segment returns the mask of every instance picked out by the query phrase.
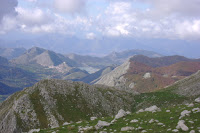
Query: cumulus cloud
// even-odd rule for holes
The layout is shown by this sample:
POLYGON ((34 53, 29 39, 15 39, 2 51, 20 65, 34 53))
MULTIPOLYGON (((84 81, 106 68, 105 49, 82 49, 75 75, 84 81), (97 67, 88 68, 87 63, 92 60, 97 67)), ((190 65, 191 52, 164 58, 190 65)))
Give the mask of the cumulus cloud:
POLYGON ((186 16, 195 17, 200 16, 199 11, 200 13, 200 1, 198 0, 170 0, 172 1, 166 0, 135 0, 137 1, 147 3, 151 6, 150 7, 149 13, 152 13, 150 14, 154 16, 152 17, 161 17, 171 15, 180 15, 186 17, 186 16))
MULTIPOLYGON (((1 33, 17 28, 18 29, 26 32, 37 33, 43 32, 48 33, 56 33, 73 34, 78 36, 83 34, 88 39, 93 39, 97 38, 97 35, 100 35, 112 37, 117 37, 121 36, 130 37, 158 38, 179 39, 200 39, 200 7, 200 0, 172 0, 174 1, 165 0, 106 0, 108 3, 107 7, 98 10, 99 14, 96 17, 88 15, 77 14, 83 11, 86 6, 87 0, 54 0, 55 7, 53 9, 51 6, 43 8, 39 6, 35 8, 30 9, 22 7, 17 7, 16 9, 17 1, 15 0, 3 0, 0 6, 0 17, 1 21, 0 28, 1 33), (135 2, 142 4, 148 4, 141 8, 136 8, 134 4, 136 4, 135 2), (65 13, 76 14, 72 18, 71 16, 63 15, 65 13), (10 5, 8 1, 12 1, 10 5), (58 10, 54 13, 55 9, 58 10)), ((38 2, 40 1, 34 0, 26 0, 32 2, 38 2)))
POLYGON ((91 32, 91 33, 86 34, 86 38, 92 40, 96 38, 94 37, 96 37, 94 33, 91 32))
POLYGON ((18 7, 19 8, 16 8, 17 13, 18 11, 18 15, 17 17, 20 22, 25 24, 26 25, 32 26, 33 25, 39 25, 49 23, 53 20, 52 16, 53 15, 47 12, 45 12, 38 8, 32 9, 26 9, 18 7))
MULTIPOLYGON (((195 13, 194 12, 200 10, 196 8, 195 4, 190 4, 184 0, 183 3, 189 6, 187 10, 184 10, 179 0, 174 0, 173 2, 165 0, 162 0, 162 2, 155 0, 141 0, 142 2, 149 3, 153 5, 150 9, 140 9, 142 10, 134 9, 133 6, 134 2, 127 0, 125 1, 114 1, 110 2, 110 4, 107 8, 104 15, 100 15, 102 16, 97 20, 104 20, 102 21, 97 21, 100 23, 98 28, 104 35, 117 37, 120 36, 139 37, 148 38, 152 38, 185 39, 198 39, 199 33, 200 32, 199 25, 198 16, 194 17, 195 13), (154 19, 156 15, 157 19, 154 19), (189 16, 190 12, 192 15, 189 16)), ((193 1, 199 4, 196 0, 193 1)))
POLYGON ((56 9, 60 12, 67 13, 79 13, 84 10, 85 4, 86 4, 86 0, 54 0, 54 4, 56 9))
POLYGON ((32 2, 37 2, 37 0, 27 0, 25 1, 32 2))
POLYGON ((177 23, 175 27, 175 30, 178 35, 183 39, 200 39, 200 19, 196 20, 190 21, 187 20, 183 22, 177 23))
POLYGON ((18 4, 18 1, 16 0, 0 0, 0 22, 2 20, 4 16, 7 16, 16 15, 15 8, 18 4))

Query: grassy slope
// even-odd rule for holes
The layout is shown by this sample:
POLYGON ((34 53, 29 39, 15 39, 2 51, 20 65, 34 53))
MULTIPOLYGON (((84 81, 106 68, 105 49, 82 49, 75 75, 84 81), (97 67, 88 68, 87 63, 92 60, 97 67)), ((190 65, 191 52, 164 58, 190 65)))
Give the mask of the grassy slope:
MULTIPOLYGON (((180 115, 183 110, 187 110, 191 111, 192 109, 200 106, 200 104, 195 104, 195 106, 193 107, 188 107, 185 105, 181 105, 173 106, 165 108, 161 108, 161 110, 162 111, 153 113, 151 112, 133 113, 123 118, 121 118, 111 126, 101 129, 101 131, 104 130, 110 132, 120 132, 122 127, 130 126, 135 128, 142 127, 142 129, 138 130, 132 130, 136 133, 140 133, 142 130, 146 130, 148 133, 163 132, 172 132, 170 131, 166 131, 169 129, 174 130, 172 129, 176 129, 177 124, 179 120, 180 115), (131 119, 132 120, 136 119, 140 121, 136 123, 130 123, 131 119), (148 122, 152 119, 160 121, 151 123, 148 122), (165 124, 163 125, 158 125, 159 122, 165 124), (170 110, 170 112, 166 112, 166 110, 170 110)), ((83 127, 88 126, 93 126, 97 124, 98 120, 101 120, 109 122, 114 118, 111 117, 107 117, 105 118, 101 118, 94 121, 84 121, 81 123, 73 123, 67 126, 62 126, 58 128, 41 130, 40 132, 43 133, 51 132, 56 131, 57 133, 74 132, 78 132, 78 127, 81 126, 83 127)), ((198 132, 198 128, 200 124, 200 119, 198 119, 200 116, 200 112, 196 113, 191 112, 190 116, 186 116, 181 119, 185 120, 185 124, 189 127, 189 131, 192 130, 196 130, 194 131, 198 132), (189 121, 193 121, 195 123, 190 123, 189 121)), ((95 129, 91 129, 91 130, 85 132, 91 133, 95 131, 95 129)), ((180 128, 179 132, 183 132, 180 128)))

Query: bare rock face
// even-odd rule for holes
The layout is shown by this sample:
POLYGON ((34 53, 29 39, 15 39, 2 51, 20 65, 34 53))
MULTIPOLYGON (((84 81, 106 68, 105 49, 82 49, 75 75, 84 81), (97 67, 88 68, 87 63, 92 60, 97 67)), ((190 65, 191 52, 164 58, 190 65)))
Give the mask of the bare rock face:
POLYGON ((145 109, 145 111, 153 112, 160 111, 160 107, 159 109, 156 105, 154 105, 150 107, 145 109))
POLYGON ((109 73, 108 73, 101 78, 98 82, 95 83, 97 84, 101 84, 109 86, 120 86, 125 84, 126 80, 124 77, 124 74, 126 74, 129 68, 130 63, 129 60, 127 61, 118 67, 114 69, 114 70, 109 73))
MULTIPOLYGON (((175 86, 176 90, 175 88, 175 93, 180 94, 178 95, 189 96, 196 96, 200 95, 200 70, 194 74, 179 81, 172 85, 172 87, 175 86)), ((197 102, 198 101, 200 102, 200 98, 199 101, 197 98, 197 102)))
POLYGON ((184 120, 180 120, 178 123, 178 124, 176 128, 178 129, 182 129, 184 131, 188 131, 190 129, 185 125, 185 121, 184 120))
POLYGON ((103 128, 103 127, 107 127, 110 126, 110 122, 109 124, 108 122, 99 120, 97 124, 95 125, 95 129, 98 129, 96 130, 103 128))
POLYGON ((27 132, 32 129, 54 128, 62 125, 68 121, 78 121, 81 119, 90 119, 90 117, 95 117, 110 116, 115 114, 121 109, 127 110, 131 110, 131 106, 135 103, 134 102, 133 96, 136 95, 132 92, 120 91, 113 88, 107 87, 100 85, 95 85, 91 86, 81 82, 77 82, 58 80, 43 80, 37 83, 32 87, 26 88, 22 91, 14 94, 7 99, 7 100, 0 104, 0 133, 27 132))
POLYGON ((118 112, 118 113, 115 117, 115 119, 118 119, 123 117, 127 115, 127 113, 122 109, 121 108, 118 112))
POLYGON ((145 73, 143 77, 145 79, 151 78, 151 74, 148 72, 149 73, 145 73))

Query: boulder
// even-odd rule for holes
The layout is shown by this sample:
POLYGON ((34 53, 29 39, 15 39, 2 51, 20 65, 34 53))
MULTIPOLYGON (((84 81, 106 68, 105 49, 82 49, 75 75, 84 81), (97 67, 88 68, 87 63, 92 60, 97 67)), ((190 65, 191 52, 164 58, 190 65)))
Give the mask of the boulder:
POLYGON ((136 119, 132 120, 131 119, 130 123, 137 123, 139 121, 136 119))
POLYGON ((193 113, 197 113, 200 112, 200 108, 194 108, 192 109, 193 113))
POLYGON ((190 116, 188 115, 192 112, 191 111, 185 110, 181 112, 181 115, 179 119, 180 119, 186 116, 190 116))
POLYGON ((154 121, 154 119, 152 119, 148 122, 151 123, 155 122, 154 121))
POLYGON ((108 122, 99 120, 97 124, 96 123, 95 128, 96 130, 101 129, 101 128, 110 126, 110 122, 109 124, 108 122))
POLYGON ((97 119, 97 117, 90 117, 91 122, 92 121, 97 119))
POLYGON ((134 127, 123 127, 122 126, 121 131, 129 131, 134 130, 134 127))
POLYGON ((200 97, 199 97, 195 99, 195 102, 200 103, 200 97))
POLYGON ((175 127, 178 129, 182 129, 184 131, 188 131, 189 129, 184 123, 186 122, 183 120, 179 120, 178 125, 175 127))
POLYGON ((136 112, 136 113, 145 112, 143 111, 145 110, 141 109, 136 112))
POLYGON ((29 133, 40 132, 40 129, 33 129, 28 132, 29 133))
POLYGON ((71 123, 66 122, 64 124, 63 122, 63 126, 69 125, 71 123))
POLYGON ((123 117, 127 115, 127 113, 122 109, 121 108, 118 112, 118 113, 115 117, 115 119, 118 119, 123 117))
POLYGON ((153 112, 160 111, 160 107, 159 109, 156 105, 154 105, 150 107, 145 109, 145 111, 153 112))

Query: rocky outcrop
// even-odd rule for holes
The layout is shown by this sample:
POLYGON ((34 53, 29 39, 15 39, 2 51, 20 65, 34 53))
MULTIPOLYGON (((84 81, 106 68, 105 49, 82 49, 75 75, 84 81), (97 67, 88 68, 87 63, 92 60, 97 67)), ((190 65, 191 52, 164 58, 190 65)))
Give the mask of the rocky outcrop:
POLYGON ((179 81, 172 85, 167 87, 168 88, 172 88, 174 92, 180 95, 187 96, 196 96, 200 95, 200 71, 199 71, 194 74, 179 81))
POLYGON ((126 74, 129 68, 130 63, 129 60, 127 61, 118 67, 114 69, 114 70, 109 73, 108 73, 101 78, 98 82, 95 83, 97 84, 101 84, 109 86, 124 86, 126 82, 126 79, 124 78, 124 74, 126 74))
POLYGON ((32 87, 27 88, 20 92, 16 93, 8 98, 7 100, 0 104, 0 132, 3 133, 22 132, 26 132, 32 129, 53 128, 62 125, 66 122, 73 121, 77 121, 85 119, 90 119, 90 117, 96 117, 107 116, 116 114, 119 109, 131 110, 131 107, 134 103, 133 96, 136 94, 132 93, 123 91, 119 91, 113 88, 107 87, 101 85, 97 85, 91 86, 84 83, 50 79, 52 80, 43 80, 37 83, 32 87))

